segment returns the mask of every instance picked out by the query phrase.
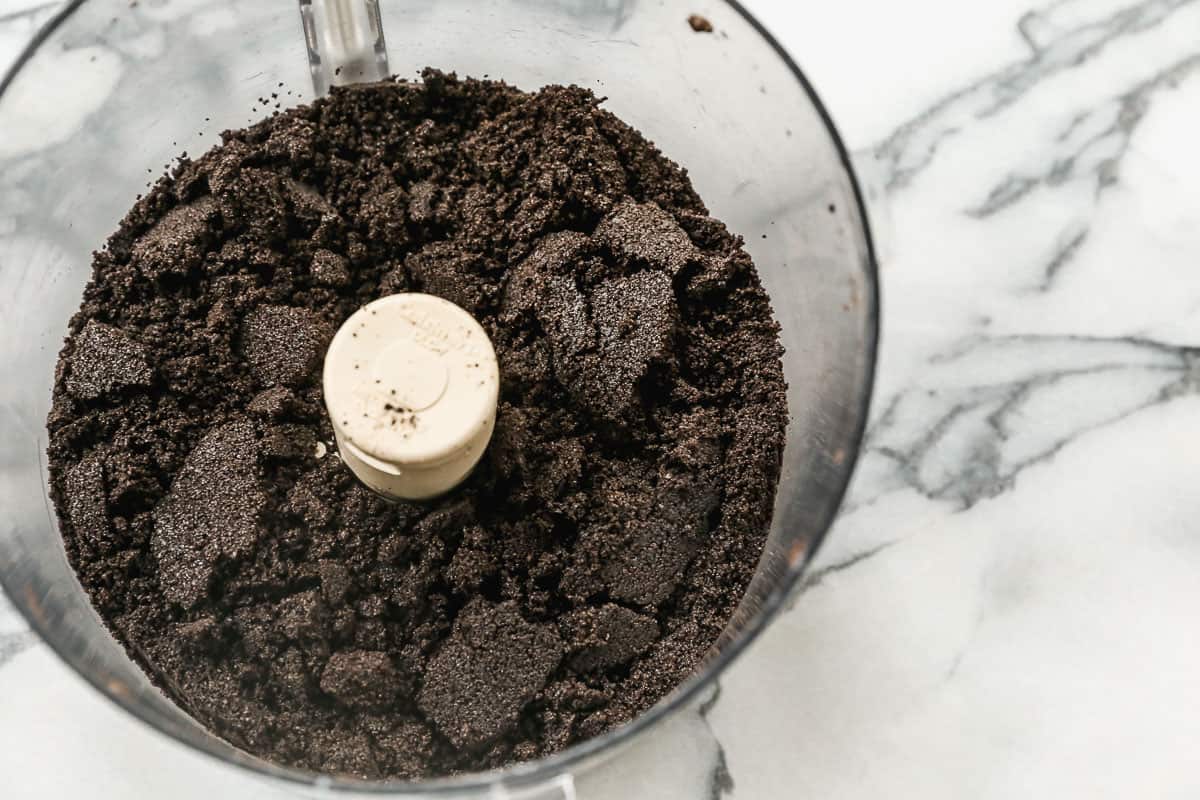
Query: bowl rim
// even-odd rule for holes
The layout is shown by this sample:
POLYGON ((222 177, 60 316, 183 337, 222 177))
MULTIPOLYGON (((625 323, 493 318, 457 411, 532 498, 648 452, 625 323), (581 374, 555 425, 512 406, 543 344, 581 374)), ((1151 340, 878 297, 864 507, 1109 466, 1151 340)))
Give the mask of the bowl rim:
MULTIPOLYGON (((200 737, 162 728, 141 714, 130 696, 112 692, 69 653, 59 647, 45 621, 27 613, 18 603, 13 605, 50 649, 90 686, 134 718, 192 750, 223 764, 243 770, 254 778, 278 781, 297 789, 318 789, 335 794, 386 795, 420 794, 438 796, 493 790, 497 787, 524 788, 546 785, 607 748, 629 742, 664 718, 683 709, 721 676, 780 614, 792 592, 821 547, 840 510, 862 451, 877 374, 881 303, 877 251, 864 192, 845 143, 828 109, 807 77, 774 35, 738 0, 718 0, 740 16, 758 34, 792 74, 822 121, 852 190, 865 251, 865 319, 863 391, 857 401, 855 427, 845 462, 839 467, 832 499, 815 530, 805 556, 789 568, 782 582, 764 600, 760 610, 734 638, 702 667, 643 714, 616 728, 541 759, 482 772, 417 781, 376 781, 326 774, 275 764, 239 750, 239 758, 230 758, 200 737)), ((69 0, 36 32, 0 79, 0 99, 49 37, 88 0, 69 0)), ((0 572, 0 587, 10 590, 0 572)))

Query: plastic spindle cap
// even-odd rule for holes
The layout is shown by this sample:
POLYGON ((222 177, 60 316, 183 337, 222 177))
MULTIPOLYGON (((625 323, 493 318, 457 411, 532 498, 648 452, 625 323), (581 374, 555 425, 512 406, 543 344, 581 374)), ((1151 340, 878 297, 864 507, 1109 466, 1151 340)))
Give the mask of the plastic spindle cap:
POLYGON ((354 313, 340 328, 326 352, 323 374, 324 395, 342 459, 365 484, 381 494, 397 499, 420 500, 443 494, 458 485, 480 460, 494 429, 499 386, 498 366, 493 346, 479 323, 462 308, 441 298, 419 293, 402 293, 376 300, 354 313))

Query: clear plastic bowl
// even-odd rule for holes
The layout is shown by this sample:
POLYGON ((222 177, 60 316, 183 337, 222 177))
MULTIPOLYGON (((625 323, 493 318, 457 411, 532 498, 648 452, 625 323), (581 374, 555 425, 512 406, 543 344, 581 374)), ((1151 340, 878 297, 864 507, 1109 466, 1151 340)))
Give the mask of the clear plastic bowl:
POLYGON ((300 16, 290 0, 73 0, 0 82, 0 568, 0 581, 14 603, 59 656, 109 699, 164 734, 270 782, 316 795, 571 796, 571 778, 596 768, 669 714, 691 704, 775 617, 833 520, 857 456, 873 378, 878 316, 876 268, 863 202, 844 148, 816 95, 787 53, 737 2, 674 0, 380 0, 392 72, 411 76, 427 64, 469 75, 498 77, 527 90, 551 83, 574 83, 608 96, 607 107, 655 141, 668 156, 685 166, 712 213, 745 237, 781 322, 791 419, 772 529, 750 591, 702 670, 636 721, 549 758, 499 771, 417 783, 362 782, 268 764, 210 735, 157 691, 105 630, 67 563, 46 491, 45 426, 57 353, 90 272, 91 251, 100 246, 149 179, 182 151, 200 153, 216 142, 218 131, 246 124, 257 99, 277 92, 288 101, 311 98, 312 89, 300 16), (695 33, 686 20, 699 10, 712 22, 715 33, 695 33))

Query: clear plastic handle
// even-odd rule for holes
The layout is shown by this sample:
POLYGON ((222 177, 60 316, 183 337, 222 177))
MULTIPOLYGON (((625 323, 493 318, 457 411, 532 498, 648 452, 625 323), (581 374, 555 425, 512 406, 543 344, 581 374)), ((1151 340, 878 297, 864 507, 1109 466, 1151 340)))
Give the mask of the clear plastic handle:
POLYGON ((378 0, 299 0, 300 8, 314 89, 317 96, 323 96, 333 86, 381 80, 390 75, 378 0))

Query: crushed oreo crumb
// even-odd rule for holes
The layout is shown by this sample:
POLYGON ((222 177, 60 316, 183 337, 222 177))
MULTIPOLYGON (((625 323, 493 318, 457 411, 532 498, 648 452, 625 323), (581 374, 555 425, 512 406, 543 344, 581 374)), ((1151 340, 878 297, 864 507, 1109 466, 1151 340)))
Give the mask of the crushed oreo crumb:
POLYGON ((543 756, 616 727, 645 711, 696 669, 732 615, 756 567, 770 521, 787 419, 780 344, 767 297, 740 240, 709 215, 684 172, 582 88, 553 86, 534 93, 428 70, 421 81, 351 86, 222 137, 221 144, 195 160, 185 159, 138 201, 94 261, 94 273, 63 350, 49 422, 51 484, 69 558, 104 621, 164 692, 202 723, 240 748, 282 764, 370 778, 414 778, 491 768, 543 756), (320 390, 320 365, 331 333, 362 304, 396 291, 428 291, 463 305, 485 327, 498 353, 502 382, 496 428, 488 453, 464 485, 429 504, 387 502, 360 485, 338 458, 319 456, 334 439, 320 390))

